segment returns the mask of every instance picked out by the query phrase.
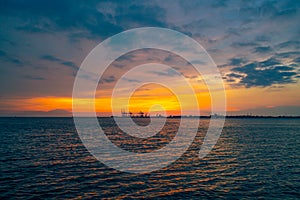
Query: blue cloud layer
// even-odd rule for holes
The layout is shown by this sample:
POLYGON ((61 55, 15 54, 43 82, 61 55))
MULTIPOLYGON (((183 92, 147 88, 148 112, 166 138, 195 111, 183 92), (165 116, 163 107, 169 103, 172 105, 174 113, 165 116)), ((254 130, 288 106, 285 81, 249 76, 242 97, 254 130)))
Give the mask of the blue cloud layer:
POLYGON ((258 62, 251 62, 244 65, 238 66, 231 69, 231 73, 228 73, 225 78, 229 82, 238 86, 245 86, 246 88, 255 87, 264 87, 281 84, 285 84, 296 83, 298 78, 298 74, 297 70, 299 69, 298 65, 296 64, 285 65, 275 58, 271 57, 271 58, 258 62))
MULTIPOLYGON (((0 21, 2 25, 0 36, 0 63, 3 69, 0 78, 4 81, 4 77, 18 70, 12 71, 12 66, 21 67, 26 67, 27 73, 38 68, 43 71, 45 75, 42 79, 36 78, 36 81, 47 81, 47 72, 50 64, 71 69, 74 75, 78 69, 81 59, 73 60, 68 59, 82 54, 82 60, 91 47, 110 36, 131 28, 150 26, 154 26, 170 28, 183 32, 198 41, 206 48, 225 75, 224 77, 226 81, 236 87, 268 87, 274 85, 281 85, 297 83, 299 76, 300 50, 300 28, 299 24, 300 12, 300 1, 288 0, 284 1, 276 0, 234 1, 135 1, 98 1, 94 0, 88 1, 79 0, 75 2, 70 0, 56 1, 48 1, 30 0, 26 1, 2 0, 0 8, 0 21), (71 51, 54 51, 63 46, 70 46, 71 51), (40 61, 46 61, 44 66, 40 61)), ((18 73, 23 74, 24 81, 30 77, 23 73, 24 69, 19 69, 18 73)), ((13 84, 13 79, 7 79, 2 84, 7 85, 13 84)), ((108 77, 103 81, 109 83, 116 80, 112 77, 108 77)), ((122 59, 113 66, 123 68, 122 59)), ((129 60, 134 57, 123 57, 129 60)), ((65 88, 67 92, 72 88, 65 88)))

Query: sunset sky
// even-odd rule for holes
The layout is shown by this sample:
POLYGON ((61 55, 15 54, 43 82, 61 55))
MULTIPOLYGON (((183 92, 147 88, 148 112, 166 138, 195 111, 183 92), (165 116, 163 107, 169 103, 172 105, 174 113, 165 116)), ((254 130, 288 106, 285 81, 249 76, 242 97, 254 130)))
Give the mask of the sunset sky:
MULTIPOLYGON (((300 5, 300 1, 291 0, 281 1, 175 1, 49 1, 30 0, 25 1, 3 0, 0 6, 0 116, 70 116, 72 111, 72 94, 74 78, 83 60, 95 46, 109 37, 132 28, 151 27, 169 28, 183 33, 194 39, 204 47, 219 68, 226 88, 228 114, 289 115, 300 115, 300 5)), ((129 68, 150 62, 162 63, 170 66, 182 73, 194 88, 202 113, 209 114, 210 108, 210 98, 207 88, 200 75, 196 73, 192 66, 180 57, 169 52, 150 49, 146 49, 128 53, 113 62, 100 81, 96 96, 96 109, 99 115, 111 115, 111 92, 118 80, 129 68)), ((166 88, 154 83, 138 88, 130 99, 129 109, 135 112, 147 110, 154 104, 161 104, 169 114, 180 114, 178 101, 172 92, 166 88)), ((180 85, 172 71, 164 70, 158 73, 149 68, 149 73, 158 80, 168 79, 170 83, 180 85)), ((90 99, 81 99, 82 112, 86 114, 85 105, 90 103, 90 99)), ((136 79, 123 79, 124 85, 138 83, 136 79)), ((161 113, 161 107, 155 107, 154 112, 161 113)), ((189 111, 191 115, 196 107, 191 107, 189 111)))

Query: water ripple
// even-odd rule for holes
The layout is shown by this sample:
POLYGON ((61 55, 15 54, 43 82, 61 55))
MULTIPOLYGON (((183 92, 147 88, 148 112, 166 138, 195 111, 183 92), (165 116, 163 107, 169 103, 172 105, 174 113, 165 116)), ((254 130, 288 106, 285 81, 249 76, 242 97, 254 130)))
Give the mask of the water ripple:
MULTIPOLYGON (((300 197, 300 161, 299 151, 300 137, 300 119, 233 119, 227 120, 222 134, 213 151, 206 158, 199 160, 198 153, 206 132, 209 120, 201 120, 196 138, 187 152, 172 165, 155 172, 144 174, 130 174, 116 171, 107 167, 98 161, 85 149, 78 136, 71 118, 0 118, 0 126, 2 142, 0 148, 1 161, 0 194, 0 199, 31 198, 50 198, 85 199, 96 198, 109 199, 146 198, 175 199, 222 198, 235 199, 260 197, 269 199, 278 198, 289 198, 296 199, 300 197)), ((150 138, 144 139, 138 139, 125 134, 116 127, 111 119, 100 119, 100 123, 108 136, 116 145, 127 150, 146 153, 161 148, 173 139, 177 129, 178 119, 171 119, 160 133, 150 138)))

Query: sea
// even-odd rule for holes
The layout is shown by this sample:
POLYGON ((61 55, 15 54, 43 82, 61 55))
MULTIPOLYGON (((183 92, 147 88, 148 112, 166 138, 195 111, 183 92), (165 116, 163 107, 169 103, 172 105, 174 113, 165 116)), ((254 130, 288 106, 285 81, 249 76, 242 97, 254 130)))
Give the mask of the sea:
MULTIPOLYGON (((94 157, 85 147, 77 132, 72 118, 29 118, 18 117, 8 118, 2 117, 0 121, 0 134, 1 138, 0 149, 0 199, 300 199, 300 118, 233 118, 226 119, 222 133, 212 151, 205 158, 199 158, 199 152, 209 124, 209 119, 189 119, 192 120, 199 120, 198 132, 191 145, 185 153, 174 162, 164 168, 142 174, 122 172, 105 165, 94 157)), ((142 141, 143 145, 139 145, 139 140, 120 133, 117 128, 113 118, 99 118, 99 123, 106 132, 108 138, 115 144, 127 151, 146 153, 161 148, 173 139, 180 119, 167 119, 163 132, 142 141)))

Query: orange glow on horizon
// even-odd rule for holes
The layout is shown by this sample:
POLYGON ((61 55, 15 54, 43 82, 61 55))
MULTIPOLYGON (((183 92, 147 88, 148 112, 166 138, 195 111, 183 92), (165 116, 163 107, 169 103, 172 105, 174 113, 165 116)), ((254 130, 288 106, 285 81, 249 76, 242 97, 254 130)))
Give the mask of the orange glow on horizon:
MULTIPOLYGON (((95 98, 95 100, 91 99, 73 99, 70 97, 58 97, 50 96, 48 97, 41 97, 10 101, 9 104, 11 105, 15 105, 15 110, 32 111, 45 111, 45 112, 58 109, 64 110, 72 112, 72 105, 73 101, 76 101, 77 109, 83 113, 87 113, 94 112, 94 110, 101 115, 101 113, 108 114, 112 112, 112 105, 111 107, 112 97, 107 97, 95 98), (96 109, 92 108, 93 102, 96 109)), ((136 113, 142 111, 146 113, 152 112, 156 112, 160 114, 165 113, 168 115, 181 115, 181 109, 180 105, 183 103, 187 104, 184 106, 188 107, 189 102, 182 102, 180 104, 176 96, 168 89, 161 86, 152 86, 151 90, 149 90, 149 85, 147 85, 148 88, 141 87, 134 92, 130 99, 128 104, 117 104, 115 109, 120 111, 126 107, 132 112, 136 113), (154 106, 156 105, 160 105, 160 107, 154 106)), ((208 93, 201 92, 195 95, 198 100, 200 109, 203 110, 209 110, 210 106, 210 97, 208 93)), ((121 97, 119 98, 115 98, 116 101, 125 102, 121 97)), ((186 94, 185 99, 191 98, 190 94, 186 94)), ((195 110, 195 107, 190 107, 190 110, 195 110)))
MULTIPOLYGON (((109 96, 105 96, 95 99, 95 109, 90 105, 93 105, 93 99, 76 99, 74 100, 70 97, 63 97, 48 96, 44 97, 40 97, 23 99, 10 99, 1 102, 2 110, 6 108, 11 108, 9 111, 13 112, 18 111, 43 111, 45 112, 58 109, 64 110, 72 112, 72 102, 77 100, 80 112, 87 113, 96 111, 99 115, 110 115, 112 111, 111 108, 111 102, 112 98, 109 96)), ((227 111, 241 111, 248 109, 259 107, 271 108, 282 105, 298 105, 299 95, 294 92, 296 86, 291 85, 284 90, 270 90, 268 91, 264 88, 227 88, 226 92, 227 96, 227 111), (281 98, 276 98, 278 95, 285 96, 284 104, 283 103, 281 98)), ((141 87, 135 91, 131 97, 127 108, 132 112, 137 112, 142 111, 148 113, 151 107, 156 104, 160 104, 163 108, 156 107, 151 111, 160 113, 165 110, 168 115, 180 115, 180 105, 175 95, 167 89, 161 86, 154 86, 150 87, 149 86, 141 87)), ((211 105, 210 95, 202 84, 193 84, 200 110, 202 115, 209 114, 211 105)), ((124 104, 119 104, 116 109, 119 112, 125 108, 124 104)), ((192 112, 197 108, 191 107, 189 110, 192 112)), ((189 98, 188 93, 186 98, 189 98)), ((122 99, 120 96, 120 102, 122 99)))

